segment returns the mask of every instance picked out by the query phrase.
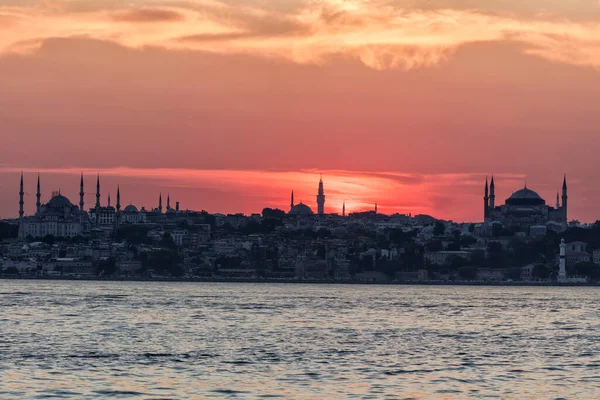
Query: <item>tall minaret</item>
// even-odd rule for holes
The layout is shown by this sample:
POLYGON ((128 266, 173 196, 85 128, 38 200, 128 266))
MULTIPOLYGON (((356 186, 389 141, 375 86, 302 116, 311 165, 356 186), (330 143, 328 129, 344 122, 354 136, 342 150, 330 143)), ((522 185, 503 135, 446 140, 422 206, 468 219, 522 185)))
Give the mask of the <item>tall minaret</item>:
POLYGON ((568 223, 567 204, 567 198, 568 200, 567 191, 566 175, 565 173, 564 177, 562 189, 562 202, 563 216, 565 223, 568 223))
POLYGON ((120 185, 118 185, 117 192, 116 209, 117 213, 120 212, 121 207, 120 200, 120 185))
POLYGON ((291 196, 290 210, 294 208, 295 204, 294 203, 294 192, 292 189, 291 196))
POLYGON ((342 216, 345 217, 346 215, 345 204, 345 200, 343 203, 342 212, 342 216))
POLYGON ((79 196, 80 194, 80 200, 79 204, 81 212, 82 211, 84 211, 84 185, 83 172, 81 173, 80 184, 80 191, 79 196))
POLYGON ((96 202, 95 206, 96 208, 100 208, 101 207, 100 202, 100 196, 101 198, 100 189, 100 182, 99 175, 98 173, 97 179, 97 183, 96 198, 96 202))
POLYGON ((488 180, 486 175, 485 189, 484 202, 484 218, 487 219, 489 215, 489 197, 488 180))
POLYGON ((376 215, 378 212, 378 206, 376 202, 375 204, 374 211, 376 215))
POLYGON ((489 207, 490 211, 494 210, 495 206, 495 189, 494 178, 492 174, 492 176, 490 186, 490 195, 489 200, 490 198, 489 207))
POLYGON ((19 194, 20 198, 19 205, 19 216, 20 220, 23 218, 24 214, 24 193, 23 176, 23 172, 21 172, 20 183, 20 189, 19 194))
POLYGON ((561 238, 560 249, 559 270, 557 278, 558 283, 559 282, 566 282, 566 245, 565 243, 564 238, 562 240, 561 238))
POLYGON ((324 215, 324 211, 325 199, 323 183, 322 178, 322 174, 319 183, 318 191, 317 200, 318 215, 324 215))
POLYGON ((167 202, 166 209, 167 211, 171 209, 170 204, 170 194, 169 192, 167 198, 167 202))
POLYGON ((162 193, 160 193, 159 196, 159 200, 158 209, 161 214, 162 212, 162 193))
POLYGON ((37 184, 36 201, 36 213, 39 213, 41 209, 41 196, 40 179, 40 175, 38 174, 37 184))
POLYGON ((111 205, 111 201, 110 192, 108 195, 108 206, 110 209, 111 205))

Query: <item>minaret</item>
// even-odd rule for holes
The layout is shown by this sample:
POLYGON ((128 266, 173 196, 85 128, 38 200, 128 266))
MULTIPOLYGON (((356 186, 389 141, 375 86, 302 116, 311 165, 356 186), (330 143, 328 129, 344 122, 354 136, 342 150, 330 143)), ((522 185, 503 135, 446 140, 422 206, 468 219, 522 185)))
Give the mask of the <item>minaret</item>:
POLYGON ((37 184, 36 201, 36 213, 39 213, 41 209, 41 196, 40 179, 40 175, 38 174, 37 184))
POLYGON ((495 206, 495 189, 494 178, 492 174, 492 176, 490 186, 490 195, 489 199, 490 199, 489 203, 489 207, 490 211, 494 210, 495 206))
POLYGON ((346 215, 345 204, 345 200, 343 203, 342 212, 342 216, 345 217, 346 215))
POLYGON ((568 223, 567 204, 567 198, 568 200, 567 191, 566 175, 565 173, 564 177, 562 189, 562 202, 563 216, 565 223, 568 223))
POLYGON ((96 208, 100 208, 101 207, 100 202, 100 196, 101 198, 100 189, 100 182, 99 175, 98 173, 97 179, 97 183, 96 198, 96 202, 95 206, 96 208))
POLYGON ((375 204, 374 211, 376 215, 378 211, 378 206, 376 202, 375 204))
POLYGON ((159 199, 158 210, 161 214, 162 212, 162 193, 159 194, 159 199))
POLYGON ((167 198, 167 202, 166 209, 167 211, 171 209, 170 204, 170 194, 168 194, 167 198))
POLYGON ((559 193, 557 190, 556 197, 556 209, 559 210, 560 208, 560 204, 559 193))
POLYGON ((322 179, 322 175, 319 182, 317 201, 318 215, 324 215, 324 209, 325 201, 324 188, 322 179))
POLYGON ((484 202, 484 219, 487 219, 489 215, 489 197, 488 180, 486 175, 485 189, 484 202))
POLYGON ((24 213, 24 195, 23 176, 23 172, 21 172, 20 185, 20 189, 19 194, 20 198, 19 205, 19 215, 20 221, 23 217, 24 213))
POLYGON ((120 212, 121 207, 120 200, 120 185, 118 185, 117 191, 116 208, 117 213, 120 212))
POLYGON ((559 282, 566 282, 566 245, 563 237, 561 241, 559 248, 560 248, 559 269, 557 280, 559 282))
POLYGON ((81 212, 82 211, 84 211, 84 184, 83 173, 81 173, 80 186, 80 191, 79 196, 80 194, 80 200, 79 204, 81 212))
POLYGON ((291 196, 290 210, 293 209, 295 204, 294 203, 294 192, 292 189, 291 196))
POLYGON ((108 195, 108 206, 109 208, 111 207, 111 203, 110 192, 108 195))

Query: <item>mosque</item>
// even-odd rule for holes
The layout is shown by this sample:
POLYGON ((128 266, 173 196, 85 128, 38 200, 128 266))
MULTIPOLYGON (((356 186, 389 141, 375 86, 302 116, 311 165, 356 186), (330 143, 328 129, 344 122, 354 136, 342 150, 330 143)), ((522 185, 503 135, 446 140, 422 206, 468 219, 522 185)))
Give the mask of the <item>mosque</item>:
POLYGON ((19 219, 19 238, 23 239, 29 236, 34 237, 42 237, 47 235, 51 235, 57 237, 73 237, 82 235, 88 233, 91 227, 91 222, 89 214, 83 210, 84 203, 83 182, 83 175, 81 179, 80 196, 80 205, 79 207, 71 203, 69 199, 61 194, 60 191, 52 193, 51 199, 45 204, 41 204, 40 178, 37 179, 36 208, 35 215, 26 217, 24 215, 24 191, 23 174, 21 174, 20 184, 19 219))
POLYGON ((564 176, 562 188, 562 199, 557 192, 555 208, 547 205, 545 200, 537 193, 526 186, 522 189, 515 192, 506 200, 504 205, 495 206, 495 184, 493 175, 489 187, 487 177, 485 183, 484 206, 484 218, 486 226, 490 226, 495 223, 499 223, 508 228, 522 229, 529 231, 531 227, 538 226, 544 226, 553 230, 561 231, 566 229, 567 219, 567 190, 566 175, 564 176))
MULTIPOLYGON (((296 204, 294 202, 294 191, 292 191, 291 196, 290 210, 288 214, 298 216, 310 216, 314 215, 313 210, 309 206, 302 203, 296 204)), ((318 187, 318 192, 316 197, 317 205, 317 214, 321 216, 324 215, 325 196, 324 191, 324 186, 323 181, 321 176, 318 187)))
MULTIPOLYGON (((130 204, 121 211, 121 204, 120 187, 117 187, 116 204, 112 207, 110 194, 106 205, 101 205, 100 176, 98 175, 96 184, 95 205, 86 212, 84 198, 85 194, 83 173, 80 180, 79 205, 75 205, 58 191, 53 193, 49 201, 45 204, 41 204, 41 190, 40 179, 38 175, 36 198, 37 198, 35 215, 29 216, 24 216, 24 189, 23 174, 21 174, 20 184, 19 219, 19 238, 23 239, 29 236, 34 237, 43 237, 49 235, 57 237, 72 237, 89 234, 93 230, 112 231, 122 224, 142 224, 147 222, 147 213, 144 209, 138 210, 135 206, 130 204)), ((166 216, 179 211, 179 202, 175 209, 171 208, 169 195, 167 199, 166 215, 162 213, 162 195, 159 195, 159 206, 152 213, 166 216)))

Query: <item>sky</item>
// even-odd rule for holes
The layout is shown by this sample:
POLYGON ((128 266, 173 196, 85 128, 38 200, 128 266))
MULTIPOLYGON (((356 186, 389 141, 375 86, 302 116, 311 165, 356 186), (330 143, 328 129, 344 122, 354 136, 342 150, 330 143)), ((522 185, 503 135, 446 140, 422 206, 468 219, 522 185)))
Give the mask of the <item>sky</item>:
POLYGON ((121 187, 122 203, 155 208, 159 193, 168 194, 185 209, 202 209, 212 212, 260 212, 263 207, 289 208, 290 193, 315 209, 319 175, 323 173, 327 212, 340 212, 344 200, 348 212, 372 209, 376 202, 381 213, 423 213, 458 221, 481 221, 485 177, 495 176, 498 204, 526 184, 553 205, 565 172, 569 183, 569 216, 586 222, 599 219, 600 181, 596 178, 600 165, 600 1, 594 0, 271 0, 0 0, 0 218, 17 216, 19 173, 25 171, 25 213, 34 212, 36 178, 41 174, 43 202, 58 188, 77 204, 81 172, 86 178, 86 204, 93 205, 96 174, 101 175, 103 203, 121 187))

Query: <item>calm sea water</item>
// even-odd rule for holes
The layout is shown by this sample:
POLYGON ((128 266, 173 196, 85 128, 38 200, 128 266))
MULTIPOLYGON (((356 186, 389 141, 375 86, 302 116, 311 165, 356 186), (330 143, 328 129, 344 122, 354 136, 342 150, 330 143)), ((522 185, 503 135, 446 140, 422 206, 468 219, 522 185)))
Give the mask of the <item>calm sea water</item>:
POLYGON ((138 398, 149 399, 184 398, 287 398, 308 399, 339 398, 401 398, 434 399, 497 398, 534 399, 594 399, 600 397, 600 288, 457 287, 259 284, 242 284, 0 281, 0 398, 138 398))

